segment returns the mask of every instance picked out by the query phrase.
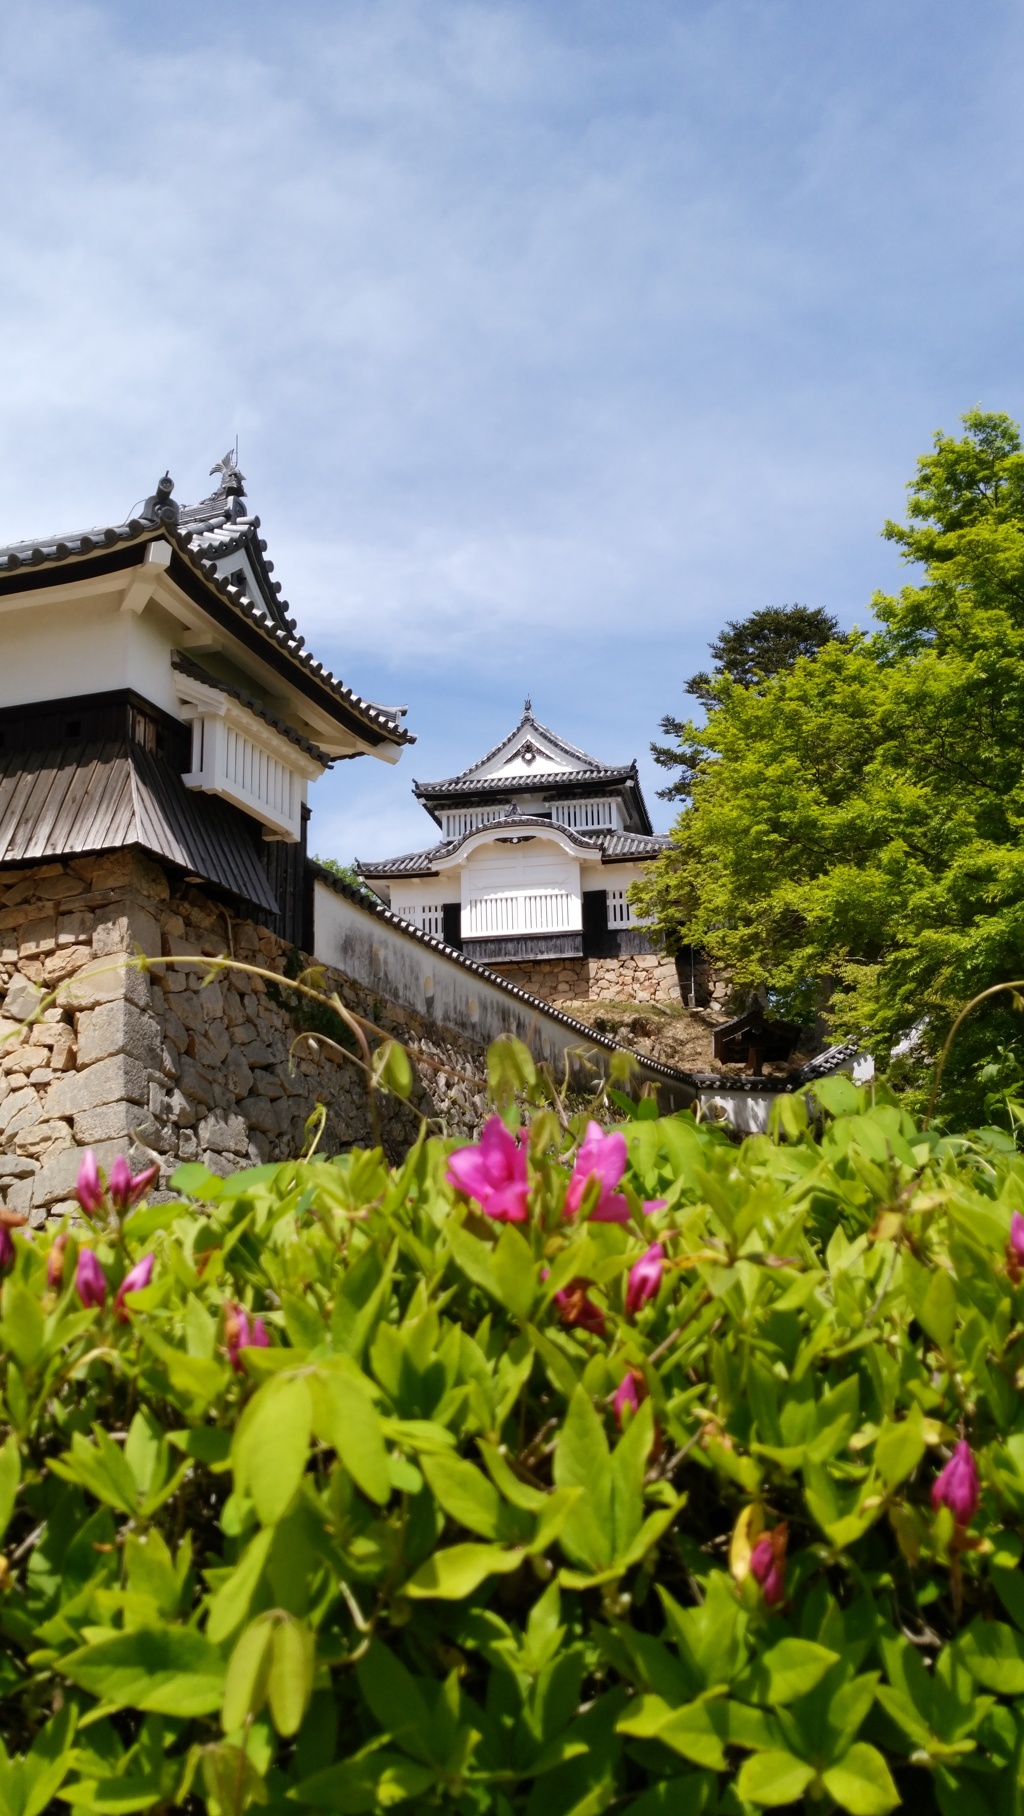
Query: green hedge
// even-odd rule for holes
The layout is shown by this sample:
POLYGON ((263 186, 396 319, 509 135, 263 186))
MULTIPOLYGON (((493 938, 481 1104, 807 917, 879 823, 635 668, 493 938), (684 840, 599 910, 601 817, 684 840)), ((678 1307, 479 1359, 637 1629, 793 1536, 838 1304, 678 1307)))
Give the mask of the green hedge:
POLYGON ((687 1115, 657 1120, 649 1103, 612 1138, 538 1109, 519 1149, 494 1124, 480 1154, 453 1163, 475 1200, 449 1183, 449 1144, 426 1139, 391 1171, 376 1152, 257 1168, 224 1181, 192 1166, 175 1176, 181 1202, 136 1207, 125 1175, 85 1193, 92 1226, 5 1235, 0 1349, 7 1439, 0 1453, 1 1816, 153 1810, 486 1812, 488 1816, 698 1816, 807 1802, 807 1808, 1010 1816, 1021 1808, 1024 1735, 1024 1296, 1010 1218, 1024 1200, 1023 1162, 998 1134, 942 1138, 840 1079, 817 1087, 825 1128, 801 1130, 801 1102, 785 1101, 786 1130, 737 1145, 687 1115))

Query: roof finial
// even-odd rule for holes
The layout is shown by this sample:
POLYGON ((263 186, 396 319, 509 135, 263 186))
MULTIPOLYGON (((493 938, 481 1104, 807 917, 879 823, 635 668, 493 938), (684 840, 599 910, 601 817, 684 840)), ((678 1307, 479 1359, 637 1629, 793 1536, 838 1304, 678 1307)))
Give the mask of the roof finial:
POLYGON ((174 482, 168 470, 158 482, 154 493, 146 499, 141 515, 141 521, 177 523, 181 509, 172 497, 174 482))
POLYGON ((230 521, 234 521, 245 514, 240 502, 245 496, 245 478, 238 467, 238 444, 237 436, 234 449, 229 448, 225 455, 211 469, 211 475, 220 474, 221 482, 218 490, 230 500, 226 514, 230 521))
POLYGON ((523 717, 526 718, 532 716, 532 702, 531 698, 528 694, 524 701, 523 717))

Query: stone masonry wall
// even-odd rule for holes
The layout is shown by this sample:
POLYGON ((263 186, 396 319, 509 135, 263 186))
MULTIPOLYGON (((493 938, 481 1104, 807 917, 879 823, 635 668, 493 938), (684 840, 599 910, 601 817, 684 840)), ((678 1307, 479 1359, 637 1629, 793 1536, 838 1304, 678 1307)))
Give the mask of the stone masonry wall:
POLYGON ((682 1000, 675 960, 662 953, 641 953, 614 957, 586 958, 557 958, 510 965, 492 964, 488 968, 542 999, 553 1004, 592 1001, 636 1003, 653 1002, 678 1004, 682 1000))
MULTIPOLYGON (((268 931, 238 919, 194 888, 174 899, 164 869, 137 852, 125 851, 0 872, 0 1199, 37 1221, 70 1207, 82 1150, 92 1146, 102 1166, 126 1150, 139 1162, 158 1155, 165 1179, 184 1159, 201 1159, 218 1172, 300 1152, 307 1118, 319 1101, 328 1109, 322 1152, 373 1138, 363 1076, 349 1060, 297 1029, 288 1008, 262 979, 226 972, 202 988, 203 967, 137 968, 132 954, 210 957, 226 954, 282 972, 288 949, 268 931), (57 997, 34 1026, 17 1027, 54 990, 57 997)), ((327 973, 328 989, 436 1065, 419 1065, 412 1103, 451 1133, 472 1133, 485 1109, 483 1053, 404 1009, 396 1009, 337 973, 327 973)), ((387 1099, 380 1105, 385 1144, 396 1155, 420 1126, 411 1108, 387 1099)))

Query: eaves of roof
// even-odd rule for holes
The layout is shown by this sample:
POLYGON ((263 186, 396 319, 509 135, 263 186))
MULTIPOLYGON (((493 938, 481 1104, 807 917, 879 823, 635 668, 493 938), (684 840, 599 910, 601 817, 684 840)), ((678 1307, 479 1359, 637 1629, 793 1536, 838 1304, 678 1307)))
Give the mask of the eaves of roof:
POLYGON ((368 879, 401 876, 432 876, 437 874, 436 865, 456 854, 466 842, 482 834, 504 840, 525 836, 532 837, 554 831, 570 840, 582 854, 600 856, 602 863, 656 857, 669 842, 668 837, 618 833, 610 830, 594 829, 582 831, 562 826, 540 817, 519 815, 512 818, 499 820, 471 829, 456 839, 445 841, 425 850, 378 861, 354 860, 357 871, 368 879))
POLYGON ((313 860, 308 860, 308 868, 314 877, 367 913, 373 914, 403 934, 452 960, 461 967, 535 1010, 571 1029, 590 1044, 611 1052, 626 1051, 648 1073, 672 1083, 694 1086, 695 1081, 692 1075, 628 1048, 526 991, 433 935, 424 932, 380 903, 368 901, 365 895, 313 860))
POLYGON ((180 651, 175 651, 172 657, 173 668, 193 680, 223 693, 236 700, 275 731, 327 768, 333 760, 327 753, 288 724, 271 713, 253 696, 207 671, 180 651))
POLYGON ((268 622, 260 608, 245 598, 239 588, 217 576, 215 563, 191 547, 192 533, 169 523, 149 524, 133 518, 127 523, 38 544, 19 544, 0 550, 0 596, 52 586, 55 568, 67 582, 99 572, 118 571, 140 563, 147 544, 162 539, 172 546, 169 576, 197 605, 259 657, 286 671, 296 688, 365 742, 411 744, 416 740, 399 722, 398 709, 388 709, 364 700, 309 654, 289 619, 286 624, 268 622))
POLYGON ((635 764, 618 767, 596 766, 590 769, 548 772, 520 776, 468 777, 459 776, 431 782, 413 782, 413 793, 420 800, 440 800, 447 796, 465 797, 477 793, 484 795, 499 793, 531 793, 543 790, 573 789, 613 783, 627 783, 636 779, 637 769, 635 764))

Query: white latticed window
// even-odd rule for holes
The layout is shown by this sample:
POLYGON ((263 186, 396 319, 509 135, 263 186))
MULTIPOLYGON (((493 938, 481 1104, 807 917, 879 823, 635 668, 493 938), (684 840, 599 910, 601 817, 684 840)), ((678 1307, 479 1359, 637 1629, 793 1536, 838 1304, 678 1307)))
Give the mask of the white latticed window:
POLYGON ((443 937, 443 906, 439 903, 427 903, 399 900, 393 897, 392 906, 395 913, 425 933, 438 937, 443 937))
POLYGON ((569 930, 573 927, 574 911, 577 905, 573 896, 566 892, 552 889, 529 892, 514 892, 484 895, 470 899, 463 912, 463 937, 497 937, 569 930))
POLYGON ((571 829, 585 830, 615 826, 617 822, 613 800, 605 799, 553 803, 551 811, 553 822, 571 829))
POLYGON ((266 836, 296 843, 301 838, 301 820, 306 782, 322 775, 325 766, 300 745, 295 744, 236 699, 190 677, 177 676, 177 687, 183 710, 192 725, 192 771, 183 778, 187 787, 222 796, 263 824, 266 836))
POLYGON ((490 809, 476 809, 445 813, 443 817, 445 838, 458 838, 502 817, 505 808, 494 808, 490 809))
POLYGON ((632 909, 625 888, 607 889, 608 924, 610 928, 620 928, 630 926, 633 920, 632 909))

